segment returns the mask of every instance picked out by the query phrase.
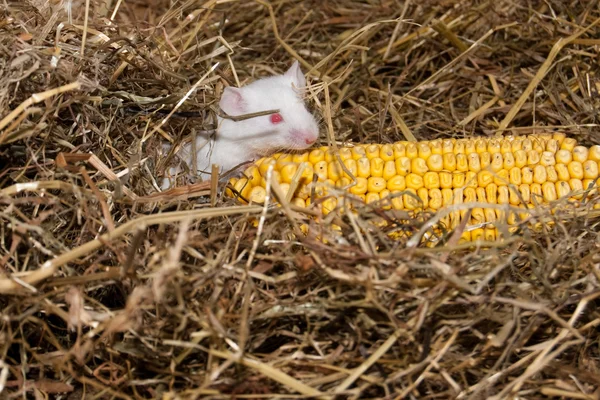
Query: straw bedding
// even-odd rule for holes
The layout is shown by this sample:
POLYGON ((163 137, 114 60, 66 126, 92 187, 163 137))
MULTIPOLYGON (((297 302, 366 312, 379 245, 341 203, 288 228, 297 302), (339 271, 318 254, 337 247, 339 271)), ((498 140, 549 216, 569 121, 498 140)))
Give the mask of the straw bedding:
POLYGON ((391 238, 373 222, 387 216, 397 229, 416 233, 431 214, 414 219, 364 205, 353 214, 315 218, 310 210, 242 204, 222 195, 226 182, 181 181, 176 189, 160 194, 157 188, 166 165, 177 161, 176 155, 160 152, 164 142, 178 146, 200 129, 208 129, 222 88, 283 71, 297 58, 313 84, 308 103, 321 122, 321 144, 371 143, 559 130, 587 145, 598 144, 598 68, 600 24, 597 1, 269 1, 28 1, 0 4, 0 308, 0 390, 4 398, 267 398, 542 398, 600 399, 599 226, 596 196, 578 210, 564 202, 554 214, 541 210, 535 218, 554 222, 537 231, 524 228, 508 240, 477 245, 458 243, 459 232, 450 235, 442 247, 425 248, 404 237, 391 238), (313 232, 305 237, 298 229, 305 222, 313 232), (161 108, 187 114, 156 113, 161 108))

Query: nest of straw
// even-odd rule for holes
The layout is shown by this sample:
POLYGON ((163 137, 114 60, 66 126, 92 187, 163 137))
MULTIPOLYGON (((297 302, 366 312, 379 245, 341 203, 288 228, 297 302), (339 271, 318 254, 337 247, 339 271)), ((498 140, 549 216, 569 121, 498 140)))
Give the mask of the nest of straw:
MULTIPOLYGON (((598 144, 600 27, 597 1, 368 1, 134 1, 33 0, 0 4, 0 327, 0 391, 5 398, 260 398, 264 397, 473 399, 494 398, 600 398, 599 219, 592 209, 575 212, 566 204, 541 216, 555 221, 540 231, 524 229, 507 241, 477 246, 449 243, 435 248, 408 245, 405 237, 392 239, 373 223, 383 211, 366 206, 335 221, 311 219, 308 211, 240 204, 222 196, 225 183, 184 181, 174 190, 159 194, 157 181, 177 155, 160 153, 163 142, 179 146, 199 129, 208 129, 223 85, 238 85, 285 69, 298 58, 314 87, 309 105, 321 118, 321 143, 380 142, 561 130, 585 144, 598 144), (318 235, 295 235, 299 222, 308 222, 318 235), (193 119, 158 113, 159 109, 196 113, 193 119), (342 229, 331 233, 332 221, 342 229)), ((395 215, 396 226, 418 232, 424 220, 395 215)))

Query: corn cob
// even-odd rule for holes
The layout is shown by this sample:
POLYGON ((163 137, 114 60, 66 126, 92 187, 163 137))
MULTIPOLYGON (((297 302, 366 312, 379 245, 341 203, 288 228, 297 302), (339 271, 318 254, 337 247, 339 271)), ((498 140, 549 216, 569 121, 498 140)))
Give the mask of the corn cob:
MULTIPOLYGON (((508 136, 496 138, 451 139, 416 142, 399 142, 392 144, 373 144, 339 148, 337 155, 328 146, 297 154, 278 153, 261 159, 247 169, 241 179, 233 178, 230 182, 234 190, 226 193, 231 196, 236 192, 249 201, 260 203, 265 200, 266 174, 272 164, 274 177, 294 204, 306 207, 317 198, 326 196, 330 187, 346 188, 352 196, 367 203, 380 202, 383 208, 416 211, 422 210, 437 211, 447 206, 473 202, 493 204, 508 204, 525 210, 541 203, 548 203, 566 197, 577 202, 593 193, 600 167, 600 146, 584 147, 562 133, 545 133, 526 136, 508 136)), ((493 225, 495 221, 508 218, 500 209, 477 207, 472 209, 470 225, 493 225)), ((467 212, 463 210, 451 213, 441 221, 448 227, 455 228, 467 212)), ((493 230, 478 228, 465 235, 466 239, 493 238, 497 235, 493 230)), ((339 196, 328 196, 320 205, 325 214, 340 206, 339 196)), ((508 216, 509 224, 515 223, 515 214, 508 216)))

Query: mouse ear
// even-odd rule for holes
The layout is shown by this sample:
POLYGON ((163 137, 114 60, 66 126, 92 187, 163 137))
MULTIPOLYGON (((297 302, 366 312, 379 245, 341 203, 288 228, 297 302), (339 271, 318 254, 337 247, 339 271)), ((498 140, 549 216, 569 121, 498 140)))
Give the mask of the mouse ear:
POLYGON ((296 88, 303 88, 306 86, 306 82, 305 77, 300 68, 299 62, 296 60, 292 65, 286 72, 284 75, 291 78, 293 83, 296 88))
POLYGON ((229 115, 234 116, 244 114, 246 108, 246 104, 243 95, 242 90, 238 88, 230 87, 225 87, 222 96, 220 100, 219 105, 222 110, 229 115))

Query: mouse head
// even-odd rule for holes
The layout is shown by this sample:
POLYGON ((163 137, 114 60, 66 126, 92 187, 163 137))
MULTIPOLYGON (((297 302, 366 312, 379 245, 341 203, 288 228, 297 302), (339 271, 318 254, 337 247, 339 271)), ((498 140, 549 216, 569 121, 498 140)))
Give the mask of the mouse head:
POLYGON ((221 109, 230 116, 235 116, 264 111, 278 109, 280 113, 251 118, 236 122, 229 119, 220 119, 218 135, 224 139, 237 142, 252 151, 257 155, 263 155, 273 151, 284 150, 301 150, 310 147, 318 138, 318 126, 312 114, 306 109, 302 96, 306 81, 297 61, 284 74, 260 79, 241 88, 226 87, 219 103, 221 109))

